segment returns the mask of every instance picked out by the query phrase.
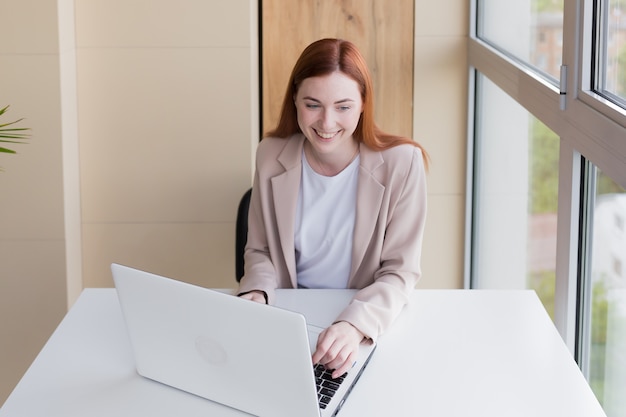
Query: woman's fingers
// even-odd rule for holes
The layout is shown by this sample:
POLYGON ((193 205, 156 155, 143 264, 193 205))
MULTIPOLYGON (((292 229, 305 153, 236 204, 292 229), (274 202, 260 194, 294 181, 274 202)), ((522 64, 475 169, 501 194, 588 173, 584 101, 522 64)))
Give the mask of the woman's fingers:
POLYGON ((261 291, 255 291, 257 290, 240 295, 239 296, 239 297, 245 299, 257 302, 264 304, 266 303, 265 294, 261 291))
POLYGON ((365 336, 360 331, 350 324, 346 322, 338 322, 323 331, 319 336, 315 352, 312 359, 314 363, 319 363, 323 365, 328 369, 333 369, 333 378, 339 377, 349 370, 353 365, 361 342, 365 336))

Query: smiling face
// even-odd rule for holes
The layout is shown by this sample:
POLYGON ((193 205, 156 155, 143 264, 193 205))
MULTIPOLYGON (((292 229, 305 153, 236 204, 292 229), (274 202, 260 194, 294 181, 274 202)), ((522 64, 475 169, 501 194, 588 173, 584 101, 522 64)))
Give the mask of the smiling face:
POLYGON ((340 72, 337 71, 325 76, 305 78, 300 85, 294 100, 297 111, 298 125, 316 153, 320 156, 338 155, 343 153, 350 155, 354 153, 354 143, 353 134, 358 124, 362 110, 362 101, 360 89, 356 81, 340 72))

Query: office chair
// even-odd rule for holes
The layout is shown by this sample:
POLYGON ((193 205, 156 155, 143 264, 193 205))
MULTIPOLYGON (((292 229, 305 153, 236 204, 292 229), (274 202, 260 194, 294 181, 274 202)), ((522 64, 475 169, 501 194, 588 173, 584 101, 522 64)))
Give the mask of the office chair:
POLYGON ((244 194, 241 199, 238 207, 236 223, 236 242, 235 255, 236 281, 239 282, 244 274, 244 250, 247 242, 248 222, 248 214, 252 189, 250 187, 244 194))

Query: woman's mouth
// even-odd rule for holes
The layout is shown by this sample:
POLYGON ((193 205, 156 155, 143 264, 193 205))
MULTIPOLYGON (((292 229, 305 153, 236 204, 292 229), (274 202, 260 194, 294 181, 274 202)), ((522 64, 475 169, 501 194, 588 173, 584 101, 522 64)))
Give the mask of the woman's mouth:
POLYGON ((327 140, 331 139, 336 136, 339 132, 340 131, 330 132, 322 132, 315 129, 314 128, 315 133, 321 138, 325 140, 327 140))

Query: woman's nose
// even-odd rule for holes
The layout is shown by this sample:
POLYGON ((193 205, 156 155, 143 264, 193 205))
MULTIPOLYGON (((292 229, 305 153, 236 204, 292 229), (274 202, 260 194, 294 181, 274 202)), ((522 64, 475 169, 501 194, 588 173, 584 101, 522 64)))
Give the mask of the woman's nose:
POLYGON ((334 120, 334 115, 333 115, 331 110, 329 109, 325 109, 322 113, 321 117, 322 127, 324 129, 331 129, 333 128, 335 123, 334 120))

